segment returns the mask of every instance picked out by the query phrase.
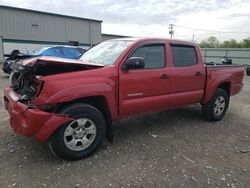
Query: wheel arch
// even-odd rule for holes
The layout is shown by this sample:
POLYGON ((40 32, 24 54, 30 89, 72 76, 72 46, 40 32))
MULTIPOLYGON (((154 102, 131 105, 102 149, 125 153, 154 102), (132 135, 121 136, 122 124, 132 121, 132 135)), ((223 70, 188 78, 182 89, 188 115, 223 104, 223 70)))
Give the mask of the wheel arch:
POLYGON ((59 111, 66 106, 75 103, 82 103, 90 105, 98 109, 103 115, 105 119, 106 123, 106 137, 109 141, 113 142, 113 136, 112 119, 112 115, 106 97, 101 95, 96 95, 98 96, 91 96, 79 98, 69 101, 60 103, 55 109, 54 111, 57 112, 59 111))
POLYGON ((228 93, 228 97, 230 97, 231 89, 231 82, 227 81, 225 82, 224 82, 220 84, 219 84, 217 88, 219 88, 223 89, 228 93))
POLYGON ((225 90, 227 93, 230 100, 231 90, 231 82, 230 80, 226 80, 222 82, 220 82, 217 84, 209 84, 211 85, 207 88, 206 88, 205 92, 205 96, 202 101, 201 104, 207 104, 211 99, 214 94, 218 88, 225 90))

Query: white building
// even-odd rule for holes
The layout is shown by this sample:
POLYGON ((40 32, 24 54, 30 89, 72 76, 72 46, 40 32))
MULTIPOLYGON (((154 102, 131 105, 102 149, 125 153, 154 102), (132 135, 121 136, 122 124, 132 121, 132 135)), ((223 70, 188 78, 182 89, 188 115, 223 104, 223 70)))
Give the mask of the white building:
POLYGON ((38 48, 43 46, 58 45, 74 45, 81 46, 87 48, 102 41, 101 26, 102 20, 97 20, 63 15, 45 12, 5 6, 0 5, 0 60, 3 60, 3 53, 6 54, 10 53, 14 49, 18 49, 22 52, 31 51, 38 48))

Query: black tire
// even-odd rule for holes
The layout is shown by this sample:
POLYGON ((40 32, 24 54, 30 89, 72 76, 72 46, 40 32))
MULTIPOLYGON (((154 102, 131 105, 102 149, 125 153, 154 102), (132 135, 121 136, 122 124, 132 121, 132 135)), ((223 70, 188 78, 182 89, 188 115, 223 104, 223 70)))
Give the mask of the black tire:
POLYGON ((227 91, 223 90, 225 89, 218 88, 215 92, 210 101, 208 104, 202 105, 202 111, 204 116, 206 120, 211 121, 217 121, 221 120, 224 116, 226 112, 229 105, 229 97, 227 91), (217 99, 219 99, 219 97, 223 97, 225 101, 225 106, 223 110, 221 110, 221 114, 218 114, 218 111, 215 110, 216 102, 217 99))
POLYGON ((78 151, 71 150, 70 148, 66 146, 64 134, 67 127, 70 126, 70 123, 63 124, 53 135, 50 140, 49 143, 50 148, 54 154, 66 160, 77 160, 85 158, 89 156, 95 152, 96 150, 101 144, 105 136, 106 126, 105 120, 103 115, 99 110, 92 106, 91 105, 83 104, 75 103, 77 104, 72 104, 61 109, 58 113, 64 114, 68 114, 71 117, 75 119, 84 118, 86 118, 90 120, 94 123, 96 132, 95 136, 92 142, 88 147, 78 151))
POLYGON ((246 71, 247 75, 250 76, 250 66, 247 66, 246 71))

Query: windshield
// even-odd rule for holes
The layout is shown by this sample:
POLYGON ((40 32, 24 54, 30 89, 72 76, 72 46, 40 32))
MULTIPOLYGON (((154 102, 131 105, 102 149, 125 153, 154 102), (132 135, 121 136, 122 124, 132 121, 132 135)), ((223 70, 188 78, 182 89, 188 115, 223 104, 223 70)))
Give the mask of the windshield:
POLYGON ((43 47, 41 48, 40 48, 31 52, 30 54, 33 55, 39 55, 44 51, 48 49, 50 47, 43 47))
POLYGON ((95 46, 84 53, 80 59, 83 61, 86 61, 98 64, 101 64, 105 66, 114 64, 115 61, 128 46, 134 42, 132 41, 106 41, 108 42, 103 42, 95 46))

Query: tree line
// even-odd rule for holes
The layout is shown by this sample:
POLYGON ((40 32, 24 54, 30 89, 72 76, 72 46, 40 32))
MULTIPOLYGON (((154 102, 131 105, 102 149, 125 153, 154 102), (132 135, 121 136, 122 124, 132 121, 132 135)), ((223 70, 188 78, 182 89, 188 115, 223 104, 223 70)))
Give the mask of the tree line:
POLYGON ((212 36, 206 39, 201 41, 199 44, 201 48, 250 48, 250 37, 247 38, 242 40, 243 41, 238 41, 234 39, 232 39, 221 42, 216 38, 216 37, 212 36))

